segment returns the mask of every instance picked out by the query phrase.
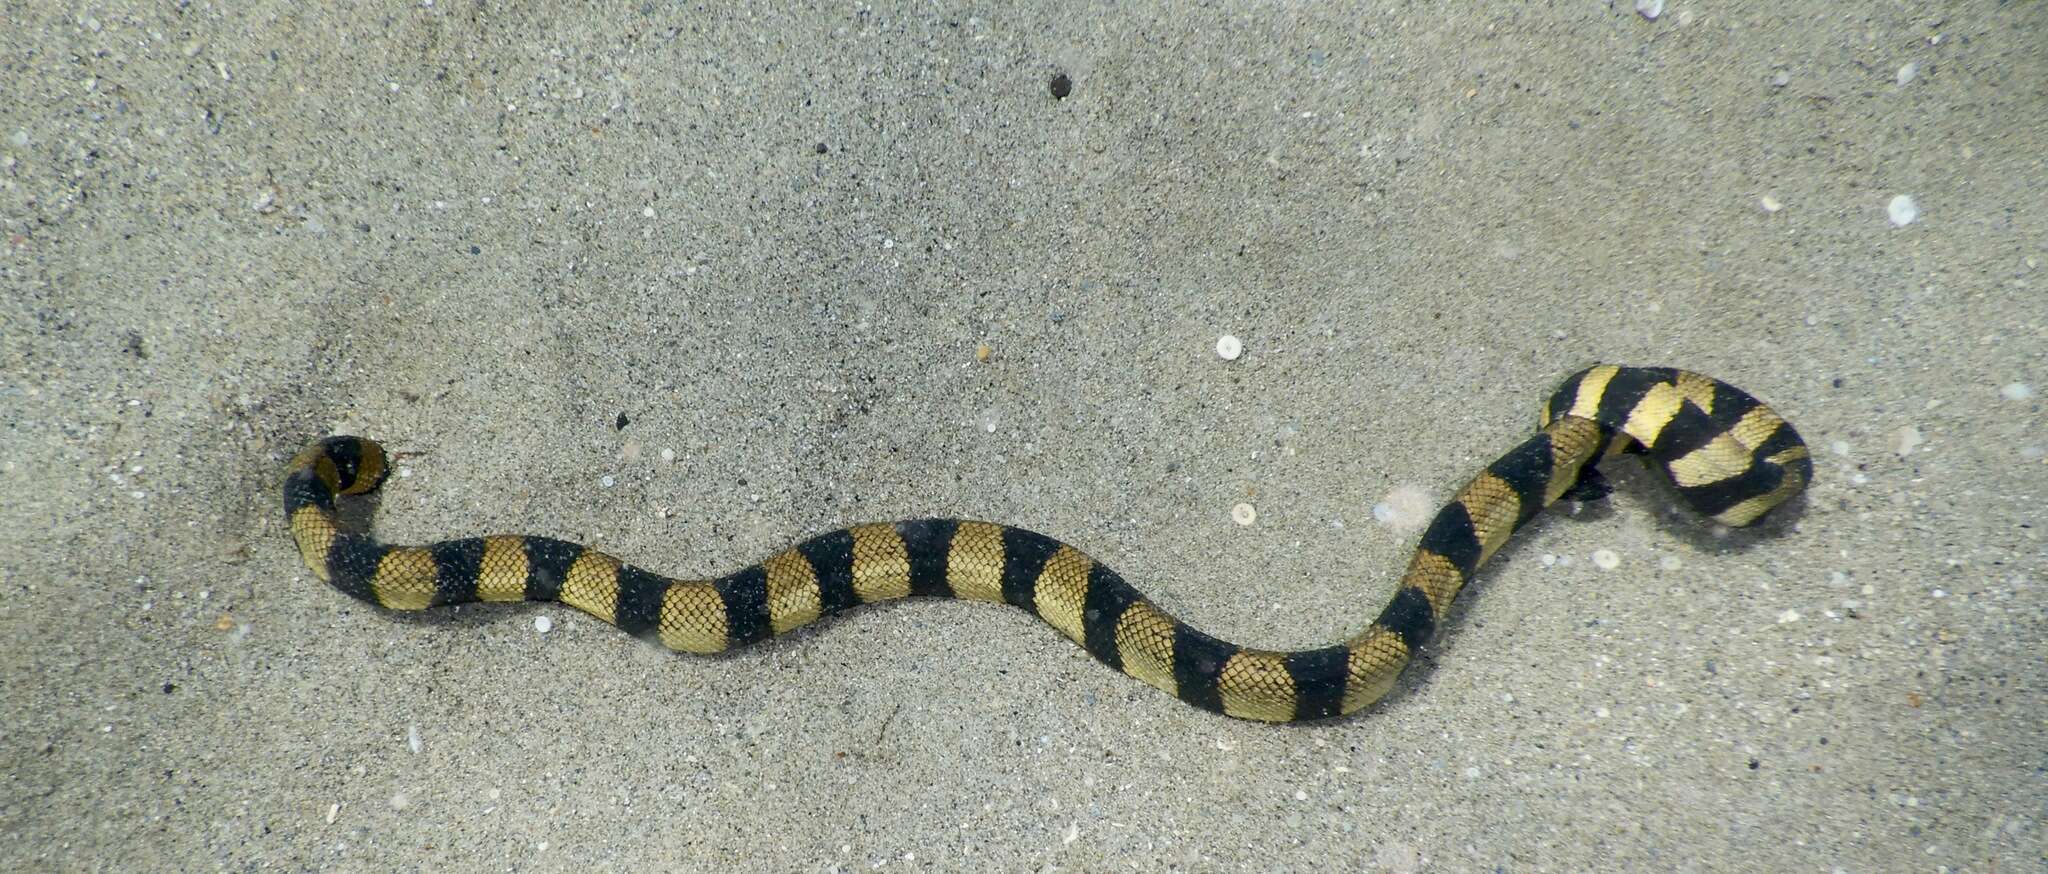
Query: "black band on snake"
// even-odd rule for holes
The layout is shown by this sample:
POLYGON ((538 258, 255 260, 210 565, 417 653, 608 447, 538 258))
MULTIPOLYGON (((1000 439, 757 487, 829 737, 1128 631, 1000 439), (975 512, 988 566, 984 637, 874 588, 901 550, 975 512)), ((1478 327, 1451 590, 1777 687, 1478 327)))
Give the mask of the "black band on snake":
POLYGON ((1544 407, 1541 430, 1485 468, 1433 517, 1392 599, 1367 628, 1340 644, 1289 653, 1246 648, 1206 634, 1166 614, 1113 571, 1073 547, 1031 531, 987 522, 937 518, 863 525, 824 534, 716 580, 675 580, 635 567, 582 545, 542 537, 497 536, 451 540, 423 546, 392 546, 344 528, 336 516, 336 497, 371 492, 386 476, 386 460, 378 443, 355 437, 327 437, 295 456, 283 485, 284 511, 303 558, 317 576, 358 599, 399 611, 480 601, 559 601, 674 649, 708 654, 747 644, 868 602, 920 594, 1007 603, 1036 614, 1104 663, 1192 705, 1235 717, 1274 722, 1314 720, 1352 713, 1377 701, 1439 625, 1461 587, 1522 525, 1562 496, 1591 500, 1607 493, 1594 464, 1621 452, 1646 454, 1691 508, 1729 526, 1746 526, 1802 489, 1812 474, 1807 448, 1790 424, 1750 395, 1716 379, 1681 370, 1600 365, 1566 379, 1544 407))

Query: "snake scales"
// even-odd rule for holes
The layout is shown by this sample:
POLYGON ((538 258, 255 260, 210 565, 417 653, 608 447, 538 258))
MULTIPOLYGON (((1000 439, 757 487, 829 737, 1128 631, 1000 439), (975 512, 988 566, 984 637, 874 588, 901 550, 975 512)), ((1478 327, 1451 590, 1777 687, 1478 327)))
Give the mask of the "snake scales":
POLYGON ((1793 428, 1771 409, 1730 384, 1683 370, 1600 365, 1571 376, 1548 399, 1538 432, 1490 464, 1434 516, 1390 602, 1367 628, 1340 644, 1291 653, 1246 648, 1206 634, 1166 614, 1108 568, 1066 544, 1024 529, 980 521, 929 519, 862 525, 820 535, 716 580, 674 580, 577 544, 532 535, 454 539, 423 546, 391 546, 346 528, 337 518, 336 499, 377 489, 387 470, 382 447, 368 439, 338 436, 320 440, 293 458, 282 488, 285 515, 305 563, 322 579, 355 598, 400 611, 479 601, 559 601, 674 649, 707 654, 754 642, 862 604, 918 594, 1008 603, 1036 614, 1103 662, 1199 708, 1272 723, 1349 715, 1379 699, 1444 617, 1458 591, 1522 524, 1563 496, 1592 500, 1607 494, 1595 464, 1621 451, 1646 454, 1690 507, 1728 526, 1746 526, 1802 489, 1812 474, 1807 448, 1793 428))

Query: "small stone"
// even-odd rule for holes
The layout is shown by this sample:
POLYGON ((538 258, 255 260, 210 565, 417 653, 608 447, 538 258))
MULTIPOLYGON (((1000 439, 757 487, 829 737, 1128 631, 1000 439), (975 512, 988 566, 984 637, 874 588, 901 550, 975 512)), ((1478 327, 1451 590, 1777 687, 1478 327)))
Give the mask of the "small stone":
POLYGON ((1910 195, 1901 194, 1894 197, 1888 203, 1887 210, 1890 221, 1895 227, 1903 227, 1915 221, 1919 217, 1920 212, 1916 202, 1910 195))
POLYGON ((1237 360, 1243 352, 1243 345, 1240 339, 1232 335, 1226 334, 1219 337, 1215 345, 1215 352, 1219 358, 1228 361, 1237 360))
POLYGON ((2000 394, 2004 399, 2014 401, 2023 401, 2033 397, 2033 392, 2030 386, 2024 383, 2014 382, 2003 386, 2000 390, 2000 394))
POLYGON ((1780 612, 1777 617, 1778 624, 1788 624, 1800 621, 1801 615, 1797 610, 1787 609, 1780 612))
POLYGON ((1911 82, 1917 75, 1917 64, 1913 62, 1908 62, 1898 68, 1896 75, 1896 81, 1899 86, 1904 86, 1911 82))
POLYGON ((1663 0, 1635 0, 1634 9, 1639 15, 1646 20, 1654 21, 1661 15, 1664 9, 1663 0))
POLYGON ((1231 519, 1240 526, 1250 526, 1256 521, 1257 515, 1255 507, 1248 503, 1238 503, 1231 508, 1231 519))
POLYGON ((1613 550, 1601 549, 1594 552, 1591 557, 1595 565, 1604 570, 1614 570, 1620 565, 1620 557, 1613 550))
POLYGON ((1774 73, 1770 81, 1772 86, 1778 88, 1782 88, 1790 84, 1791 78, 1789 71, 1781 70, 1774 73))
POLYGON ((548 633, 553 627, 553 623, 551 617, 543 615, 535 617, 533 624, 537 633, 544 634, 548 633))
POLYGON ((1776 198, 1770 195, 1764 195, 1759 199, 1758 204, 1761 209, 1767 213, 1774 213, 1778 212, 1783 208, 1783 204, 1776 198))

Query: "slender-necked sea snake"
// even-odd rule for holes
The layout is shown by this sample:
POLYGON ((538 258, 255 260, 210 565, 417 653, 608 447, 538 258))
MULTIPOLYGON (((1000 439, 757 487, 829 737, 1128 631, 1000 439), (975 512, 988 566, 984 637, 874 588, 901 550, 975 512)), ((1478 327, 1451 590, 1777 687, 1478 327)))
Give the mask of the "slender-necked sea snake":
POLYGON ((1164 612, 1113 571, 1070 545, 1031 531, 996 523, 940 518, 860 525, 819 535, 716 580, 678 580, 640 569, 589 547, 545 537, 512 535, 449 540, 422 546, 389 546, 338 521, 336 498, 370 492, 384 480, 388 463, 378 442, 344 435, 322 439, 295 456, 283 484, 284 511, 304 560, 319 577, 355 598, 398 611, 480 601, 559 601, 674 649, 706 654, 758 641, 868 602, 923 595, 1009 603, 1037 615, 1106 664, 1195 706, 1241 718, 1277 722, 1312 720, 1352 713, 1378 700, 1440 623, 1461 587, 1523 524, 1561 497, 1595 499, 1607 493, 1594 465, 1622 452, 1645 454, 1691 508, 1729 526, 1746 526, 1802 489, 1812 475, 1807 446, 1780 415, 1740 389, 1707 376, 1670 368, 1600 365, 1571 376, 1548 399, 1538 432, 1487 466, 1432 518, 1392 598, 1368 627, 1339 644, 1288 653, 1248 648, 1205 634, 1164 612))

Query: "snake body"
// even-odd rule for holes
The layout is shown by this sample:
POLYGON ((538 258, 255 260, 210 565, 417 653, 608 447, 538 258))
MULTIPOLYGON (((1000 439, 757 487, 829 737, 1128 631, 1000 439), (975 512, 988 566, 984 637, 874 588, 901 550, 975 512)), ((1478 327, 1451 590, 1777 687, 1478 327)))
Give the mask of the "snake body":
POLYGON ((1594 499, 1607 494, 1595 464, 1622 451, 1646 454, 1691 508, 1729 526, 1746 526, 1802 489, 1812 474, 1807 448, 1794 429, 1769 407, 1726 382, 1678 369, 1599 365, 1567 378, 1544 406, 1539 431, 1486 467, 1432 518, 1391 600, 1367 628, 1339 644, 1289 653, 1244 647, 1213 637, 1167 614, 1106 566, 1061 541, 1024 529, 977 520, 925 519, 862 525, 818 535, 751 566, 714 580, 678 580, 655 574, 579 544, 537 536, 487 536, 416 546, 386 545, 339 522, 336 500, 376 489, 387 473, 385 454, 374 440, 342 436, 323 438, 294 457, 283 485, 284 512, 303 559, 317 576, 349 595, 394 611, 479 601, 560 601, 671 649, 708 654, 762 640, 865 603, 918 595, 1001 602, 1034 613, 1108 665, 1197 707, 1241 718, 1273 722, 1306 721, 1352 713, 1378 700, 1442 621, 1458 591, 1519 527, 1561 497, 1594 499))

